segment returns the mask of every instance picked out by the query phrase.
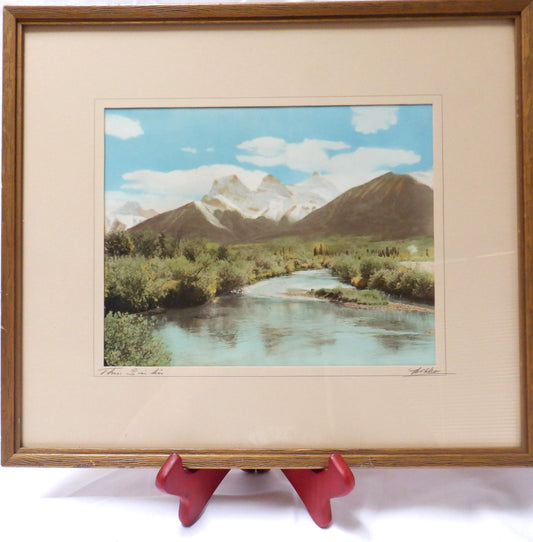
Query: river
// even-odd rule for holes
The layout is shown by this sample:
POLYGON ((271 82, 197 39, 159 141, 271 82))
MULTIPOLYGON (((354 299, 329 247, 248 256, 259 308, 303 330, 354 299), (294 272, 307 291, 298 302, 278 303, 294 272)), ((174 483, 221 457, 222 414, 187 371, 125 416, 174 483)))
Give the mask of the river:
POLYGON ((435 365, 434 315, 430 313, 357 309, 326 301, 298 295, 311 289, 336 287, 342 284, 326 270, 310 270, 262 281, 245 288, 241 295, 224 296, 198 307, 170 310, 156 316, 156 331, 162 338, 172 353, 172 366, 368 366, 435 365))

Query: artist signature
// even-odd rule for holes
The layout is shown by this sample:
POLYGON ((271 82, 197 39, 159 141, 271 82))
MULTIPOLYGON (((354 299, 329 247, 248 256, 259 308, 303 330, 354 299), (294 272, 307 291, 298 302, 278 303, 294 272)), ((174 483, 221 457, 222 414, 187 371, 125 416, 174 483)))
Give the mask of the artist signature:
POLYGON ((408 369, 409 373, 408 376, 420 376, 435 375, 442 374, 440 370, 434 367, 418 367, 414 368, 410 368, 408 369))
POLYGON ((164 376, 164 371, 160 368, 153 368, 131 367, 123 368, 111 367, 107 367, 102 369, 98 372, 98 376, 164 376))

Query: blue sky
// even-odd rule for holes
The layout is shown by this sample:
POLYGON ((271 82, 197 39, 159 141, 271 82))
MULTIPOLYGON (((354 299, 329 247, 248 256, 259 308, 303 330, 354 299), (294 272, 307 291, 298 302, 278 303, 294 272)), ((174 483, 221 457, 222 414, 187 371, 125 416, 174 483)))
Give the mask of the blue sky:
POLYGON ((138 201, 145 208, 153 208, 161 212, 200 198, 207 193, 215 179, 234 173, 250 188, 255 188, 265 174, 271 174, 287 185, 303 181, 315 172, 329 179, 342 191, 363 183, 387 171, 424 173, 423 179, 430 179, 433 165, 432 105, 276 107, 216 108, 161 108, 105 109, 105 176, 106 206, 115 207, 127 201, 138 201))

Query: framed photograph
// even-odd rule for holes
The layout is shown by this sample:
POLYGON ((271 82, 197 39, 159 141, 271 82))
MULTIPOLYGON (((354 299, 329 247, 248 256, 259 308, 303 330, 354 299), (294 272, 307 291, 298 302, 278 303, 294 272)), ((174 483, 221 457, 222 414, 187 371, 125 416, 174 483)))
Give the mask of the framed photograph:
POLYGON ((136 7, 7 7, 4 12, 2 296, 2 464, 10 465, 159 467, 170 453, 178 452, 190 468, 321 468, 335 451, 353 466, 527 465, 533 463, 531 314, 533 146, 533 6, 526 0, 423 1, 136 7))

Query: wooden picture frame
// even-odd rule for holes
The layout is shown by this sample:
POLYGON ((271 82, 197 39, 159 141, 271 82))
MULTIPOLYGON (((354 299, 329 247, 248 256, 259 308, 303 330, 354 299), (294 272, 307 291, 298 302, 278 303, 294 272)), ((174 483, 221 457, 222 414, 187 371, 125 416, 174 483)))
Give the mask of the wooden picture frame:
MULTIPOLYGON (((402 1, 382 1, 333 3, 131 7, 5 7, 4 12, 3 151, 2 284, 2 464, 8 466, 159 467, 172 452, 179 452, 186 466, 192 468, 324 468, 330 453, 339 452, 351 466, 399 467, 416 466, 516 466, 533 464, 533 297, 531 279, 533 262, 533 8, 531 0, 426 0, 402 1), (33 379, 25 362, 23 335, 28 292, 22 273, 29 273, 22 256, 28 220, 26 198, 31 196, 26 186, 26 175, 33 174, 30 157, 23 153, 32 126, 27 107, 29 93, 27 87, 33 76, 27 56, 27 36, 34 30, 43 33, 50 29, 60 29, 62 33, 104 29, 109 33, 141 29, 193 29, 213 36, 227 28, 255 28, 260 30, 294 26, 304 33, 308 27, 317 33, 323 27, 348 29, 355 24, 366 24, 369 31, 377 33, 382 25, 406 24, 405 33, 420 25, 438 23, 450 28, 475 23, 502 23, 513 26, 516 79, 516 140, 512 145, 517 164, 515 177, 517 230, 516 271, 516 314, 518 337, 511 336, 520 355, 507 361, 516 396, 509 415, 495 422, 502 432, 501 442, 505 442, 507 425, 515 428, 512 446, 497 443, 457 445, 451 438, 452 445, 434 445, 446 432, 446 423, 435 430, 428 420, 426 430, 430 437, 391 446, 385 440, 375 439, 375 445, 344 446, 338 441, 332 444, 280 446, 275 425, 255 440, 251 437, 233 445, 219 445, 216 436, 213 443, 183 447, 175 438, 169 445, 153 444, 149 438, 144 445, 120 444, 100 446, 97 434, 92 445, 58 437, 58 445, 39 444, 43 439, 38 435, 27 444, 25 434, 29 398, 28 385, 33 379), (268 434, 276 435, 269 443, 268 434)), ((161 415, 168 419, 191 416, 191 423, 202 434, 202 418, 170 408, 161 415)), ((499 372, 487 370, 487 409, 493 382, 499 379, 499 372)), ((78 416, 72 427, 95 424, 95 420, 78 416)), ((379 425, 386 415, 368 421, 369 425, 379 425)), ((46 406, 47 396, 44 391, 37 404, 46 406)), ((480 421, 490 430, 490 414, 480 421)), ((435 374, 419 371, 420 381, 435 374)), ((474 416, 466 425, 477 423, 474 416)))

